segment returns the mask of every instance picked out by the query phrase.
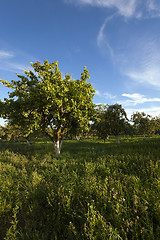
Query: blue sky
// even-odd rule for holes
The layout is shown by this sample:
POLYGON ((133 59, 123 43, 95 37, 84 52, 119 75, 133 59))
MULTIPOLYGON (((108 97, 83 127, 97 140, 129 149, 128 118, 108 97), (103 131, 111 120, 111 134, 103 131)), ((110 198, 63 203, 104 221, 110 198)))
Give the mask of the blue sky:
MULTIPOLYGON (((25 68, 30 67, 30 62, 35 62, 39 61, 42 63, 46 59, 50 62, 59 61, 59 67, 63 74, 67 73, 72 74, 73 79, 79 79, 85 64, 91 76, 90 81, 97 92, 94 98, 94 103, 112 104, 117 103, 121 104, 128 114, 128 118, 134 112, 138 111, 157 116, 160 114, 160 11, 160 0, 44 0, 0 0, 0 78, 7 80, 17 79, 15 72, 22 74, 25 68)), ((0 85, 0 99, 2 100, 8 96, 8 89, 0 85)), ((4 124, 1 119, 0 124, 4 124)))

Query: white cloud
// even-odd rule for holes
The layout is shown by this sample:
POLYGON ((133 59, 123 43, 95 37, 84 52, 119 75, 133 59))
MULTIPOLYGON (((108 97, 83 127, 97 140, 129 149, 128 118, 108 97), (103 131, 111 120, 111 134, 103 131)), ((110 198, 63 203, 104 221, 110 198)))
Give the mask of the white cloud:
POLYGON ((145 38, 140 35, 140 39, 136 46, 133 48, 134 52, 132 52, 132 56, 129 56, 130 59, 132 57, 131 61, 132 66, 130 65, 127 71, 123 71, 128 77, 137 82, 143 84, 148 84, 159 88, 160 86, 160 80, 159 82, 160 76, 160 56, 159 47, 160 47, 158 38, 157 37, 155 32, 152 37, 148 36, 145 36, 145 38))
POLYGON ((116 98, 117 97, 108 92, 102 93, 98 90, 97 89, 95 95, 96 95, 103 98, 107 99, 112 100, 116 98))
POLYGON ((0 49, 0 69, 5 71, 12 72, 23 73, 25 69, 29 67, 31 61, 36 62, 37 60, 33 57, 24 52, 17 50, 12 51, 0 49))
POLYGON ((160 107, 152 107, 148 108, 138 108, 140 109, 134 108, 129 108, 125 109, 125 110, 127 114, 128 118, 131 118, 131 115, 136 112, 137 112, 137 111, 141 113, 143 112, 147 114, 152 116, 153 117, 159 116, 160 114, 160 107))
POLYGON ((0 59, 7 58, 9 58, 14 57, 13 53, 3 50, 0 50, 0 59))
POLYGON ((159 4, 158 0, 148 0, 147 4, 147 8, 149 12, 151 17, 160 17, 160 2, 159 4))
POLYGON ((133 17, 137 18, 141 18, 144 14, 145 17, 149 16, 150 17, 160 17, 160 4, 159 0, 115 0, 64 0, 65 2, 70 3, 85 5, 87 5, 99 7, 116 9, 119 14, 119 15, 123 16, 127 18, 133 17), (143 6, 143 10, 142 12, 142 7, 140 6, 143 6))
POLYGON ((124 107, 127 114, 128 118, 131 118, 131 115, 136 112, 143 112, 152 116, 152 117, 159 116, 160 114, 160 107, 155 106, 156 102, 160 102, 160 98, 148 98, 141 94, 137 93, 130 94, 128 93, 123 93, 122 96, 128 98, 127 100, 118 101, 120 105, 121 103, 123 107, 124 107), (148 106, 144 104, 146 103, 150 103, 151 105, 150 107, 146 107, 148 106), (139 105, 143 107, 141 107, 137 106, 139 105), (135 106, 137 107, 134 107, 135 106))
POLYGON ((107 92, 105 92, 104 95, 106 99, 115 99, 117 97, 107 92))
POLYGON ((15 61, 16 62, 11 62, 7 61, 3 62, 5 61, 1 62, 0 60, 0 69, 5 71, 14 72, 14 73, 18 71, 23 72, 24 72, 25 68, 29 67, 24 64, 21 64, 15 61))
POLYGON ((160 88, 160 70, 159 68, 155 66, 156 67, 149 67, 149 68, 144 70, 140 69, 135 70, 126 72, 126 76, 127 76, 132 79, 139 83, 143 84, 144 85, 148 84, 153 86, 156 87, 160 88))
MULTIPOLYGON (((139 32, 136 36, 131 39, 127 39, 129 44, 124 51, 125 52, 119 52, 122 54, 115 53, 115 56, 120 56, 119 58, 117 57, 119 65, 121 69, 121 74, 127 76, 129 79, 134 81, 135 83, 143 85, 145 87, 151 87, 160 89, 160 51, 159 53, 160 43, 158 34, 150 29, 148 29, 148 31, 139 32)), ((130 84, 129 80, 126 85, 130 84)))
MULTIPOLYGON (((152 117, 159 116, 160 116, 160 107, 156 106, 155 105, 156 102, 160 102, 160 98, 148 98, 141 94, 137 93, 130 94, 128 93, 123 93, 122 96, 128 98, 127 100, 119 100, 115 99, 118 98, 109 93, 106 93, 102 95, 105 96, 106 94, 107 99, 113 99, 117 101, 115 103, 115 101, 109 104, 113 104, 117 103, 122 105, 122 106, 125 110, 129 119, 130 119, 132 114, 138 111, 139 113, 143 112, 152 116, 152 117), (149 103, 150 101, 151 105, 149 108, 146 104, 145 106, 145 103, 149 103), (138 104, 141 106, 143 107, 139 107, 138 104)), ((103 103, 104 105, 104 102, 103 103)))
POLYGON ((98 47, 102 47, 101 46, 104 41, 105 37, 104 33, 104 29, 106 25, 106 23, 107 23, 109 19, 107 18, 106 18, 99 31, 97 38, 97 43, 98 47))
POLYGON ((106 18, 99 31, 97 38, 97 43, 98 47, 102 49, 104 53, 104 49, 108 49, 109 52, 112 59, 113 61, 114 59, 114 51, 110 44, 109 45, 109 41, 107 39, 106 35, 104 34, 104 30, 106 27, 107 23, 113 19, 115 15, 114 13, 113 15, 106 18))
POLYGON ((27 67, 29 67, 24 64, 16 63, 17 62, 13 63, 9 63, 10 68, 14 70, 19 70, 24 72, 25 68, 27 67))
POLYGON ((140 104, 143 104, 147 102, 160 102, 160 98, 146 98, 145 96, 138 93, 130 94, 125 93, 121 95, 124 97, 130 98, 122 102, 124 106, 128 106, 140 104))
POLYGON ((155 3, 153 0, 148 0, 148 9, 152 11, 152 10, 156 10, 155 3))
POLYGON ((121 15, 125 17, 130 17, 134 15, 136 9, 137 1, 138 0, 68 0, 68 1, 66 0, 66 2, 72 2, 82 4, 88 4, 92 6, 102 7, 109 8, 113 8, 117 9, 118 13, 121 15))
POLYGON ((100 93, 99 90, 96 90, 96 91, 95 95, 100 96, 102 95, 100 93))

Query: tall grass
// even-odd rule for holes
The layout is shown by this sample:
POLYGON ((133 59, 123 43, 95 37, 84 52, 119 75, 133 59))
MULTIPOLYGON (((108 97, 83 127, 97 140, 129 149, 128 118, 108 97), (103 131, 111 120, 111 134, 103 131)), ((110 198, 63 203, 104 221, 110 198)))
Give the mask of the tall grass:
POLYGON ((131 139, 122 139, 122 143, 119 146, 112 138, 106 143, 89 139, 81 141, 68 140, 64 141, 61 155, 57 158, 53 151, 53 146, 50 142, 44 141, 33 141, 30 148, 24 143, 14 143, 0 142, 0 239, 50 240, 53 239, 63 240, 84 239, 92 240, 115 239, 129 239, 159 240, 160 232, 160 140, 151 138, 144 140, 140 138, 131 139))

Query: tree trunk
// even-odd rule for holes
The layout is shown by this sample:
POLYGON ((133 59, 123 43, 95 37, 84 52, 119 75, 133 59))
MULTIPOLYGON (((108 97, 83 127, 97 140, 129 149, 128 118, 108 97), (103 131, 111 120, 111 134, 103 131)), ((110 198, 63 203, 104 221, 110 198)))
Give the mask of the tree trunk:
POLYGON ((117 138, 117 143, 120 144, 120 140, 118 135, 117 138))
POLYGON ((53 142, 56 155, 60 155, 62 145, 62 141, 56 141, 58 142, 53 142))
POLYGON ((28 138, 26 138, 26 143, 27 141, 28 146, 32 146, 31 145, 28 138))
POLYGON ((80 136, 76 136, 76 140, 79 141, 80 140, 80 136))
POLYGON ((58 128, 56 133, 56 137, 54 137, 46 131, 45 132, 45 128, 43 131, 51 140, 52 141, 54 146, 55 152, 56 155, 60 155, 62 144, 63 138, 65 131, 65 129, 63 129, 63 132, 61 134, 61 139, 60 136, 60 132, 59 134, 60 128, 58 128))

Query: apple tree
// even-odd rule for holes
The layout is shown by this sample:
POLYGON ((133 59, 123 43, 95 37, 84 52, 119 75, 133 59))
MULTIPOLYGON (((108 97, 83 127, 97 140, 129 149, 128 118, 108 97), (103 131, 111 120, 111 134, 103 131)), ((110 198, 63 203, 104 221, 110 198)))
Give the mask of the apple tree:
POLYGON ((137 112, 135 114, 134 112, 132 116, 131 117, 131 118, 134 124, 134 126, 138 134, 142 134, 144 137, 145 139, 146 135, 146 134, 150 134, 154 133, 155 129, 154 125, 154 121, 153 121, 151 116, 146 114, 147 113, 141 112, 143 113, 137 112))
POLYGON ((127 120, 127 115, 125 111, 122 107, 122 106, 118 104, 113 104, 115 105, 100 105, 98 111, 99 112, 97 120, 94 125, 97 131, 97 135, 103 139, 105 140, 109 135, 113 135, 117 137, 118 144, 119 142, 120 144, 119 135, 125 132, 126 125, 128 118, 127 120))
POLYGON ((5 108, 5 118, 27 129, 29 133, 35 130, 39 130, 50 138, 53 142, 56 154, 60 154, 63 138, 65 133, 73 128, 77 132, 76 128, 83 129, 88 125, 89 121, 93 120, 95 113, 95 106, 92 101, 95 91, 91 84, 86 80, 90 77, 88 71, 85 66, 84 69, 79 80, 72 79, 70 75, 66 74, 64 78, 62 78, 62 74, 58 67, 58 62, 49 63, 46 59, 42 65, 39 61, 31 65, 33 69, 25 70, 23 75, 16 74, 20 80, 11 81, 11 83, 7 81, 1 80, 2 84, 12 89, 7 100, 6 98, 4 102, 5 108), (74 126, 71 125, 75 122, 74 126))
POLYGON ((128 120, 127 115, 125 111, 122 107, 122 106, 118 104, 113 104, 115 105, 109 105, 106 112, 105 116, 107 124, 108 132, 109 130, 110 135, 113 135, 117 137, 117 142, 120 143, 119 136, 119 135, 124 133, 125 131, 126 123, 128 120))
POLYGON ((107 109, 107 105, 103 104, 100 104, 96 106, 97 114, 97 116, 93 124, 92 125, 91 129, 92 133, 95 133, 101 140, 102 138, 105 143, 106 140, 109 136, 109 132, 107 126, 106 117, 105 119, 107 109))

